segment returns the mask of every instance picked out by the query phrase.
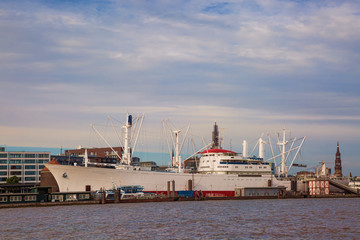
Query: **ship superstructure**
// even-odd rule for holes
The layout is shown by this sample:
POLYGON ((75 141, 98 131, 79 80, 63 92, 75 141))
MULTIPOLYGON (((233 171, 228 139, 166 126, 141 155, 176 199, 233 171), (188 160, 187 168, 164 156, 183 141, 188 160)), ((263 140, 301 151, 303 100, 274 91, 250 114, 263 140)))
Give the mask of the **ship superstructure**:
POLYGON ((199 162, 199 166, 198 173, 215 174, 237 174, 243 176, 260 176, 263 174, 272 174, 272 171, 270 163, 264 162, 262 158, 252 157, 251 158, 247 157, 246 158, 241 154, 231 151, 223 149, 211 149, 201 152, 202 155, 199 162))

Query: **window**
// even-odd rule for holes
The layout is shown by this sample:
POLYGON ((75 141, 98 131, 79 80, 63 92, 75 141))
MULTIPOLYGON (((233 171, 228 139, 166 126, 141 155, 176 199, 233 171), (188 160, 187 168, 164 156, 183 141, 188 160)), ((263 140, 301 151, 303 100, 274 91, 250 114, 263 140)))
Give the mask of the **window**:
POLYGON ((0 160, 0 163, 6 164, 7 162, 7 160, 0 160))
POLYGON ((52 201, 55 202, 53 201, 58 201, 62 202, 63 200, 63 195, 52 195, 52 201))
POLYGON ((66 194, 66 201, 76 201, 77 200, 76 195, 77 194, 66 194))
POLYGON ((23 162, 20 160, 10 160, 9 163, 14 164, 20 164, 23 162))
POLYGON ((0 196, 0 202, 7 202, 8 200, 6 196, 0 196))
POLYGON ((9 175, 13 175, 11 176, 16 175, 21 175, 21 171, 14 171, 9 173, 11 174, 9 175))
POLYGON ((1 171, 0 174, 0 176, 7 176, 7 172, 5 171, 1 171))
POLYGON ((90 198, 89 194, 79 194, 79 200, 87 199, 91 199, 90 198))
POLYGON ((36 172, 34 171, 25 171, 25 175, 36 175, 36 172))
POLYGON ((36 166, 34 165, 25 165, 25 169, 36 169, 36 166))
POLYGON ((10 169, 22 169, 22 166, 20 165, 12 165, 11 164, 10 169))
POLYGON ((7 158, 7 154, 5 154, 1 153, 0 156, 0 158, 7 158))
POLYGON ((18 202, 22 201, 22 197, 20 196, 10 196, 10 201, 13 202, 18 202))
POLYGON ((43 160, 37 160, 37 163, 43 163, 43 160))
POLYGON ((42 169, 46 166, 43 165, 39 165, 39 169, 42 169))
POLYGON ((5 165, 0 165, 0 169, 7 169, 7 166, 5 165))
POLYGON ((49 154, 38 154, 38 158, 49 158, 49 154))
POLYGON ((32 195, 30 196, 25 196, 25 201, 36 201, 36 195, 32 195))
POLYGON ((35 160, 24 160, 25 163, 35 163, 35 160))
POLYGON ((25 158, 35 158, 35 154, 25 154, 25 158))
POLYGON ((25 177, 25 181, 35 181, 35 177, 25 177))
POLYGON ((21 158, 21 154, 10 154, 10 158, 21 158))

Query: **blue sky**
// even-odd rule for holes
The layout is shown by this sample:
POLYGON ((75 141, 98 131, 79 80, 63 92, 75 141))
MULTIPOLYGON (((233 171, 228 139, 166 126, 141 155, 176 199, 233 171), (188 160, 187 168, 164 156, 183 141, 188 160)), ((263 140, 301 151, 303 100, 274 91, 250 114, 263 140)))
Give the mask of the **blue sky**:
MULTIPOLYGON (((190 122, 192 134, 210 139, 213 122, 216 120, 223 129, 225 141, 240 151, 243 138, 252 142, 264 132, 274 132, 286 127, 295 136, 308 136, 302 152, 305 163, 315 166, 320 161, 333 162, 335 158, 336 140, 340 140, 344 174, 360 175, 360 159, 357 149, 360 143, 360 1, 122 1, 5 1, 0 1, 0 101, 1 105, 0 126, 0 144, 11 146, 74 147, 78 145, 96 145, 89 124, 105 122, 108 114, 121 120, 127 111, 147 114, 144 127, 149 136, 161 136, 155 132, 161 129, 161 119, 169 118, 177 126, 184 127, 190 122)), ((148 147, 149 152, 156 148, 148 147)))

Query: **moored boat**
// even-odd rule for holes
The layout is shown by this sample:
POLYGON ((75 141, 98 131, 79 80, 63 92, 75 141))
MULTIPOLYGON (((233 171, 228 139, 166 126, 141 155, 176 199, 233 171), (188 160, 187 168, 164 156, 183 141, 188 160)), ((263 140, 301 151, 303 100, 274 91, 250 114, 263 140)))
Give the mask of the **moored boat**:
MULTIPOLYGON (((244 144, 244 150, 243 154, 224 149, 219 146, 216 122, 214 127, 212 147, 196 153, 200 156, 197 172, 186 173, 183 168, 183 164, 179 155, 179 139, 176 139, 175 149, 176 155, 173 162, 173 169, 177 171, 142 171, 139 167, 131 166, 131 153, 129 133, 132 126, 132 115, 126 117, 124 144, 125 147, 121 162, 113 168, 84 167, 78 166, 47 164, 46 166, 52 174, 58 184, 60 192, 92 190, 107 189, 113 189, 119 186, 126 186, 141 185, 144 192, 149 192, 167 195, 171 181, 173 185, 172 188, 176 191, 201 191, 205 196, 222 197, 235 195, 235 189, 243 187, 275 187, 282 186, 290 189, 290 181, 275 178, 272 164, 263 160, 263 146, 259 145, 259 155, 262 157, 247 157, 247 144, 244 144)), ((86 160, 85 166, 89 164, 86 160)))

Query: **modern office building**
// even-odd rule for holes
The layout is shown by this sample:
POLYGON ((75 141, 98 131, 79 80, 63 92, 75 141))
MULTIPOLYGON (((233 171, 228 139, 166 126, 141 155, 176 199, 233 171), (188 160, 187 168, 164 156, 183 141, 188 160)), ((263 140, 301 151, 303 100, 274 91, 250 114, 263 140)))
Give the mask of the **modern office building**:
POLYGON ((40 182, 41 171, 44 167, 44 164, 50 162, 50 152, 25 152, 21 151, 11 152, 7 152, 4 147, 0 147, 0 184, 5 184, 8 177, 16 176, 20 179, 20 183, 25 184, 39 184, 40 182))

